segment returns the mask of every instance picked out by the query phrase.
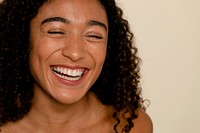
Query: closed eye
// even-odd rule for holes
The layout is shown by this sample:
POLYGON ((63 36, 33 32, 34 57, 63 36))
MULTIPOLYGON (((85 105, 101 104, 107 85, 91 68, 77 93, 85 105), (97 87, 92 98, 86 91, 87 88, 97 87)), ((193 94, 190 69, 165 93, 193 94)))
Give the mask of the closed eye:
POLYGON ((98 39, 104 39, 100 36, 96 35, 89 35, 87 36, 93 38, 98 39))
POLYGON ((56 31, 55 31, 48 31, 48 34, 62 34, 63 36, 64 32, 56 31))

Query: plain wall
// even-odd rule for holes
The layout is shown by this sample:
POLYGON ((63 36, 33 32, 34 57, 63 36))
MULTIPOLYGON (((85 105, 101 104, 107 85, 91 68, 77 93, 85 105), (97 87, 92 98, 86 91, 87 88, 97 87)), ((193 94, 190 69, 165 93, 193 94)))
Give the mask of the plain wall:
POLYGON ((148 114, 151 116, 154 124, 154 133, 200 133, 200 0, 116 0, 124 10, 125 16, 129 21, 132 29, 135 35, 137 47, 139 48, 139 54, 143 61, 141 67, 142 80, 143 94, 144 98, 151 100, 151 104, 147 109, 148 114))

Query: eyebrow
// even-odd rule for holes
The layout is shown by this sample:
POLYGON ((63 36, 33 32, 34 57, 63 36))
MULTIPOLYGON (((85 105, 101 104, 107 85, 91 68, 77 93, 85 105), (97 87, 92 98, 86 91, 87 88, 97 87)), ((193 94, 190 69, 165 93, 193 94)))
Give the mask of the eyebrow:
MULTIPOLYGON (((71 22, 69 20, 62 17, 51 17, 44 19, 41 23, 41 25, 44 25, 45 23, 56 22, 61 22, 65 24, 67 24, 71 22)), ((99 21, 93 20, 89 20, 87 24, 87 25, 92 26, 99 26, 103 28, 107 31, 108 29, 106 25, 106 24, 103 23, 99 21)))
POLYGON ((108 30, 106 25, 104 23, 94 20, 90 20, 88 23, 89 26, 99 26, 103 28, 107 31, 108 30))
POLYGON ((66 24, 69 23, 69 20, 66 19, 61 17, 49 17, 51 18, 47 18, 42 21, 41 24, 42 25, 46 23, 55 22, 61 22, 66 24))

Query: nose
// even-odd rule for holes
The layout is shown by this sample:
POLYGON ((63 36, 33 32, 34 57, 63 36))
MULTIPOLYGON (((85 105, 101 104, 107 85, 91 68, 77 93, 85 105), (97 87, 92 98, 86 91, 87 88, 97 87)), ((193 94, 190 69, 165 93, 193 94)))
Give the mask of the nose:
POLYGON ((80 60, 84 58, 86 53, 85 44, 83 38, 82 39, 81 35, 70 35, 65 41, 63 50, 62 51, 63 56, 67 57, 68 58, 72 61, 76 61, 80 60))

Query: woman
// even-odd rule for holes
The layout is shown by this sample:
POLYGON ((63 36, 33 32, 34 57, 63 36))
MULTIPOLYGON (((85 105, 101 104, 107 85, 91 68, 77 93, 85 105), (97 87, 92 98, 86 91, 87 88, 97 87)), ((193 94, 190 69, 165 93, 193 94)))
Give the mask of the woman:
POLYGON ((1 107, 0 126, 2 133, 35 133, 39 132, 46 133, 56 132, 63 133, 120 133, 124 132, 137 133, 152 133, 152 124, 150 119, 147 114, 142 111, 142 101, 139 84, 139 59, 136 55, 138 49, 132 46, 133 35, 129 30, 128 22, 122 18, 122 13, 121 9, 117 7, 114 0, 46 0, 37 1, 33 0, 5 0, 0 4, 1 42, 0 70, 1 107))

